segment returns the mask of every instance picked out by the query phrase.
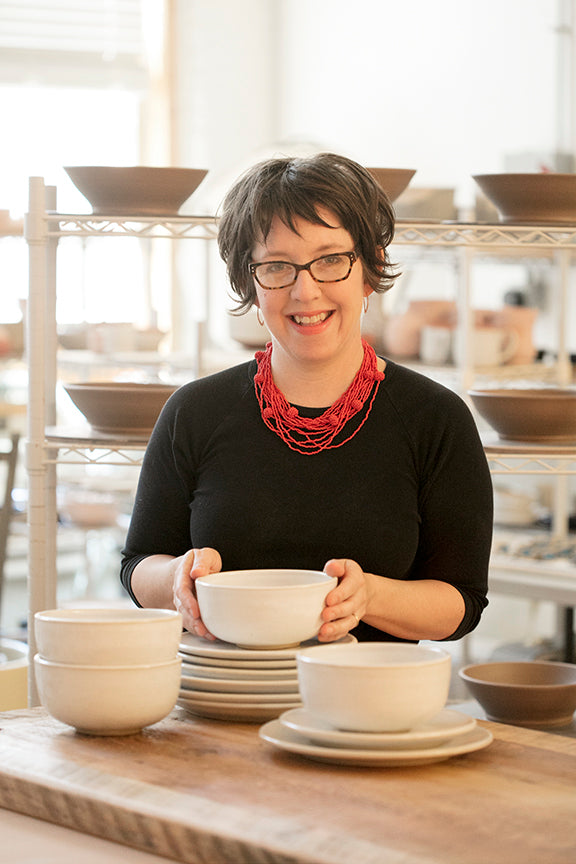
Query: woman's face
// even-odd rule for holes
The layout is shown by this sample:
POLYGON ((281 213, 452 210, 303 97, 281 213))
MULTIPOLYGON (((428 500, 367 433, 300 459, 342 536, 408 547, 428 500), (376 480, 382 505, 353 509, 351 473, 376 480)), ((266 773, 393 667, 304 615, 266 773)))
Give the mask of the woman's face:
MULTIPOLYGON (((351 362, 357 362, 361 341, 361 317, 364 297, 369 295, 372 290, 364 279, 361 261, 356 260, 347 279, 338 282, 317 283, 307 270, 300 271, 294 284, 280 289, 266 290, 255 282, 257 302, 272 338, 276 360, 290 360, 297 363, 326 363, 337 358, 340 363, 349 355, 351 362)), ((252 262, 283 261, 303 265, 323 255, 355 251, 351 235, 340 225, 336 216, 329 211, 318 208, 319 214, 331 227, 311 223, 298 218, 295 223, 297 234, 276 216, 272 222, 268 236, 252 250, 252 262)))

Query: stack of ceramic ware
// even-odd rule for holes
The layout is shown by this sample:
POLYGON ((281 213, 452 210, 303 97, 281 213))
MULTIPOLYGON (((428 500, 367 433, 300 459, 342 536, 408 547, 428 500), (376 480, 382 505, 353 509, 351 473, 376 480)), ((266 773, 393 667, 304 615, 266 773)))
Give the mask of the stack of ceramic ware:
POLYGON ((491 743, 492 735, 489 731, 477 725, 475 719, 445 706, 450 678, 450 655, 438 649, 412 644, 384 643, 318 645, 297 651, 297 664, 302 707, 287 710, 261 727, 260 736, 275 747, 321 762, 362 766, 405 766, 432 763, 481 749, 491 743))
POLYGON ((181 662, 178 656, 178 647, 182 631, 182 617, 180 613, 164 609, 104 608, 85 607, 76 609, 53 609, 36 613, 34 623, 38 651, 33 660, 41 703, 56 719, 86 734, 99 735, 119 735, 132 734, 163 719, 175 706, 180 684, 181 662))
MULTIPOLYGON (((243 648, 231 643, 206 640, 185 632, 180 643, 180 655, 182 662, 182 674, 178 704, 192 714, 214 719, 222 719, 240 722, 263 722, 301 705, 296 658, 296 653, 300 648, 318 644, 316 639, 292 647, 275 649, 261 649, 243 648)), ((355 637, 348 635, 343 641, 356 642, 355 637)))

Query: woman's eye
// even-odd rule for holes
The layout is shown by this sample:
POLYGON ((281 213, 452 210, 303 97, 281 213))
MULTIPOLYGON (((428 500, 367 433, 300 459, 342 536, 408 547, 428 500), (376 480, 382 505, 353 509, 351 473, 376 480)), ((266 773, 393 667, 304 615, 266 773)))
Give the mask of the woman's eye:
POLYGON ((291 266, 284 262, 271 262, 267 264, 261 265, 261 269, 264 275, 278 275, 288 271, 291 266))

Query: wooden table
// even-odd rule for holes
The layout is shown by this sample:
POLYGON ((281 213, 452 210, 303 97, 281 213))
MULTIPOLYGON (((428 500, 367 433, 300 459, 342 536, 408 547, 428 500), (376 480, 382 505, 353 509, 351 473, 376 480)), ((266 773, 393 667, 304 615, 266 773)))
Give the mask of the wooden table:
POLYGON ((206 864, 437 864, 575 864, 576 858, 576 739, 479 720, 495 734, 489 748, 436 764, 405 768, 358 768, 316 763, 272 748, 258 737, 258 726, 196 719, 177 708, 169 718, 135 736, 103 738, 83 736, 51 718, 41 708, 0 713, 0 806, 179 861, 206 864))

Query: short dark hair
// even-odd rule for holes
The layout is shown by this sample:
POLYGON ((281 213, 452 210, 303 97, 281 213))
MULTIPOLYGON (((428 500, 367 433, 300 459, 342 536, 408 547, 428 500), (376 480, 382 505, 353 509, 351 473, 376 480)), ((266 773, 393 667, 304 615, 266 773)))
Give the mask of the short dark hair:
POLYGON ((386 194, 367 169, 350 159, 331 153, 321 153, 311 157, 275 158, 258 163, 243 174, 225 196, 219 221, 218 240, 220 255, 226 264, 231 287, 239 299, 237 312, 244 312, 255 303, 256 291, 248 266, 256 243, 266 241, 274 217, 279 217, 290 229, 295 230, 295 220, 299 218, 315 224, 327 225, 319 214, 318 208, 329 210, 338 217, 342 226, 351 235, 355 250, 361 259, 365 279, 375 292, 383 293, 389 289, 399 274, 389 259, 387 248, 394 236, 394 211, 386 194))

